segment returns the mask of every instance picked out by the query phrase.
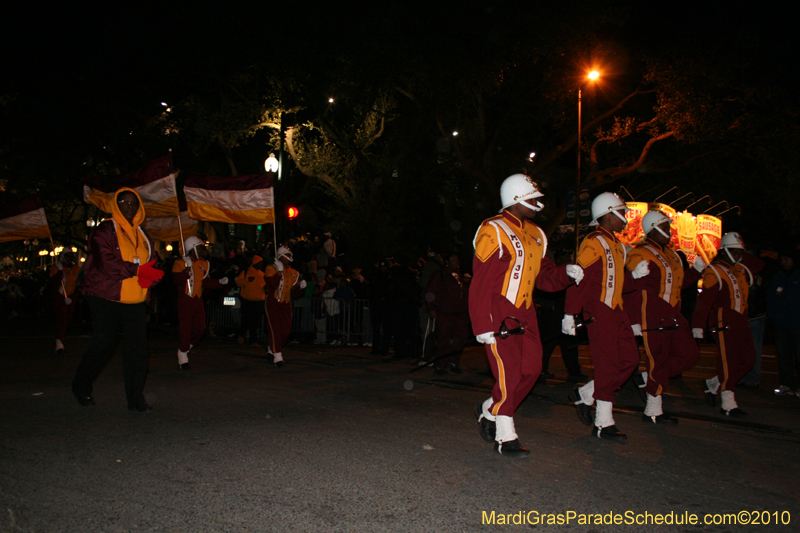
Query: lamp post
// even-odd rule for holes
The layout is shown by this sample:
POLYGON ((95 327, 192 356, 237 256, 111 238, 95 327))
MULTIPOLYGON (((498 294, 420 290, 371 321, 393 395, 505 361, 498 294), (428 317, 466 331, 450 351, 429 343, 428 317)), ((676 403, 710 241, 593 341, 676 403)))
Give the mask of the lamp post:
MULTIPOLYGON (((578 125, 577 148, 577 171, 576 180, 575 203, 575 222, 576 244, 576 260, 580 244, 580 203, 581 181, 581 147, 582 125, 581 112, 582 90, 586 83, 578 87, 578 125)), ((599 72, 593 71, 587 75, 587 80, 594 81, 599 77, 599 72)))

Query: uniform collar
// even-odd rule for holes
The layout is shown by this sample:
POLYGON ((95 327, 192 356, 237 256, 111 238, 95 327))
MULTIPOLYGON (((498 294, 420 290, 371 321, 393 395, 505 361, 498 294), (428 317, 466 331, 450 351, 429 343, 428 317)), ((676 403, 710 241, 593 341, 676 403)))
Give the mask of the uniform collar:
POLYGON ((524 222, 511 213, 507 209, 502 211, 502 215, 506 220, 518 227, 521 228, 524 226, 524 222))
POLYGON ((649 238, 646 238, 645 244, 651 246, 655 248, 659 251, 663 251, 664 247, 659 244, 652 239, 648 237, 649 238))
POLYGON ((601 232, 615 241, 617 241, 616 237, 613 233, 598 225, 597 227, 597 231, 601 232))

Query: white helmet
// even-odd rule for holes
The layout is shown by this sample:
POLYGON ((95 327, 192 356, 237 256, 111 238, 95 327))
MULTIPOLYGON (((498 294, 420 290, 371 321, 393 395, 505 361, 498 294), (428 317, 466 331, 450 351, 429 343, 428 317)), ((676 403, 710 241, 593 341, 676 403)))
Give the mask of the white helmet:
POLYGON ((738 232, 728 232, 722 236, 720 244, 720 250, 724 250, 733 263, 738 262, 732 256, 729 249, 738 249, 745 250, 744 242, 741 236, 738 232))
POLYGON ((206 244, 202 240, 195 236, 191 236, 184 240, 184 250, 187 255, 193 250, 194 250, 196 246, 203 246, 206 244))
POLYGON ((500 193, 502 205, 500 212, 505 209, 519 203, 535 211, 540 211, 544 206, 541 202, 537 201, 530 203, 527 201, 544 196, 534 181, 529 177, 523 174, 514 174, 505 179, 500 188, 500 193))
POLYGON ((277 249, 276 259, 279 259, 278 260, 282 257, 286 257, 288 261, 292 262, 293 260, 293 255, 291 251, 287 248, 283 246, 282 246, 277 249))
POLYGON ((671 236, 664 232, 659 226, 665 222, 671 222, 670 218, 667 215, 660 211, 652 210, 654 211, 648 211, 644 216, 642 220, 642 227, 645 235, 647 235, 650 231, 654 229, 660 233, 666 238, 670 239, 671 236))
POLYGON ((606 192, 598 195, 592 202, 592 215, 593 219, 589 225, 597 225, 599 218, 609 213, 613 213, 621 219, 627 224, 627 220, 622 213, 621 215, 619 210, 623 210, 623 214, 630 210, 625 203, 616 193, 606 192))

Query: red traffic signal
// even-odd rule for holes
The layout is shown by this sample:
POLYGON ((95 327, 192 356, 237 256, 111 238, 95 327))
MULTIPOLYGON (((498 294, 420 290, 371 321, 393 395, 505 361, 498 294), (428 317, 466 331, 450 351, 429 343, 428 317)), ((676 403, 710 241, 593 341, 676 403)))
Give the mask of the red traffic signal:
POLYGON ((294 219, 298 216, 299 212, 299 210, 295 207, 289 207, 287 211, 288 216, 289 220, 293 220, 294 219))

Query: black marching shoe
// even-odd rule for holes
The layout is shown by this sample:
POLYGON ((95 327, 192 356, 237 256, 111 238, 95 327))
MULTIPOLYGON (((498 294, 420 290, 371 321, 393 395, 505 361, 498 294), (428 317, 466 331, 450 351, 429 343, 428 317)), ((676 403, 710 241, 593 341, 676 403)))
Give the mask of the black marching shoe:
POLYGON ((703 389, 706 401, 710 407, 716 407, 716 395, 709 390, 707 384, 705 380, 703 380, 703 389))
POLYGON ((188 362, 179 365, 179 369, 183 371, 187 371, 192 369, 192 368, 188 362))
POLYGON ((651 422, 654 424, 678 424, 678 419, 667 414, 663 412, 663 414, 655 416, 647 415, 642 415, 642 421, 647 422, 651 422))
POLYGON ((595 426, 592 430, 592 435, 600 439, 609 440, 623 444, 627 442, 627 436, 618 430, 615 425, 614 425, 603 428, 597 427, 595 426))
POLYGON ((513 458, 522 458, 530 456, 530 451, 527 449, 521 446, 519 439, 514 439, 516 440, 501 443, 495 442, 494 451, 501 455, 513 458))
POLYGON ((285 368, 284 367, 284 361, 281 360, 274 363, 275 367, 279 369, 285 368))
POLYGON ((483 440, 490 443, 495 442, 496 432, 496 423, 487 419, 482 412, 482 404, 478 404, 475 409, 475 414, 478 420, 479 426, 479 433, 483 440))
POLYGON ((147 402, 143 401, 139 403, 134 405, 129 405, 128 408, 129 411, 135 411, 141 413, 148 413, 153 411, 153 409, 147 402))
POLYGON ((579 392, 577 388, 576 388, 569 392, 568 397, 569 400, 576 408, 579 418, 585 425, 590 426, 593 424, 590 407, 584 403, 583 403, 579 392))
POLYGON ((86 396, 84 397, 77 397, 77 400, 80 405, 84 407, 87 407, 96 405, 94 400, 92 396, 86 396))
POLYGON ((721 409, 720 411, 721 413, 731 417, 740 417, 747 416, 747 413, 742 410, 741 408, 737 407, 736 408, 729 410, 721 409))

